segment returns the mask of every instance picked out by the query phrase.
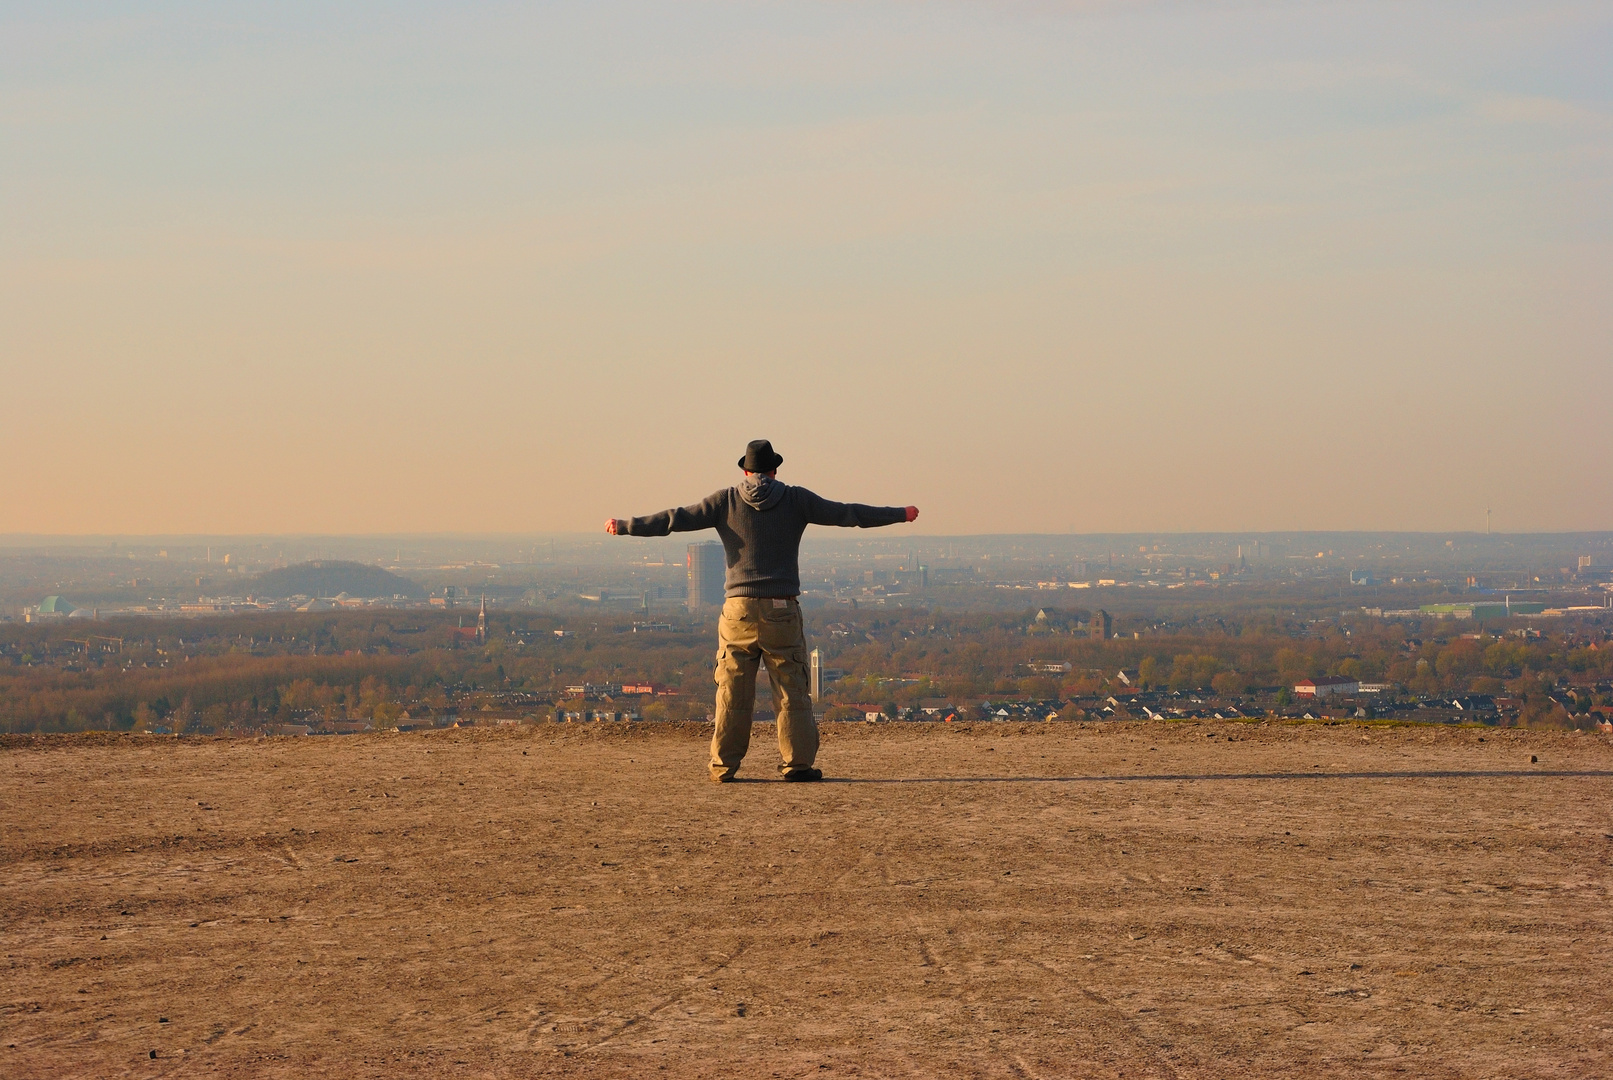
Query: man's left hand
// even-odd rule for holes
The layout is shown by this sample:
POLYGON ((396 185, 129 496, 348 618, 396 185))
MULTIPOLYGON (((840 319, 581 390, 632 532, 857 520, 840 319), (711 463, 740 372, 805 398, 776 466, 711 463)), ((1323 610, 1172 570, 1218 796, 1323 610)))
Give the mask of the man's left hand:
POLYGON ((906 521, 910 523, 916 520, 919 512, 917 506, 908 506, 905 508, 906 516, 906 521))

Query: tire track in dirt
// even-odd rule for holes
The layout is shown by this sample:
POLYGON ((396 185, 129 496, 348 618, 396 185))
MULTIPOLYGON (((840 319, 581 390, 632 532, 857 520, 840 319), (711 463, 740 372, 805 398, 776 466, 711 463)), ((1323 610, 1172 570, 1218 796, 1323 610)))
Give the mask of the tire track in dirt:
MULTIPOLYGON (((625 1033, 649 1020, 685 999, 698 988, 699 983, 726 969, 749 950, 751 943, 747 940, 741 940, 732 953, 723 955, 717 962, 709 964, 694 974, 685 977, 687 984, 675 992, 664 995, 645 1008, 621 1021, 594 1041, 581 1046, 568 1046, 542 1039, 538 1026, 555 1020, 552 1015, 542 1014, 529 1025, 522 1036, 523 1049, 531 1053, 537 1048, 544 1048, 571 1056, 590 1054, 612 1042, 625 1033)), ((584 1020, 574 1021, 580 1025, 596 1024, 608 1018, 610 1014, 600 1013, 584 1020)))
POLYGON ((42 861, 61 861, 81 859, 98 859, 125 854, 148 856, 156 852, 172 851, 176 854, 201 854, 253 849, 268 851, 278 850, 289 844, 284 836, 270 835, 235 836, 228 834, 213 833, 201 836, 179 834, 154 838, 127 836, 82 843, 57 844, 29 843, 18 845, 0 845, 0 864, 8 865, 42 861))
POLYGON ((1134 1022, 1125 1012, 1102 995, 1088 987, 1075 982, 1076 987, 1085 999, 1099 1006, 1101 1011, 1099 1015, 1109 1017, 1102 1025, 1108 1030, 1116 1032, 1122 1037, 1119 1041, 1126 1042, 1140 1052, 1140 1056, 1162 1076, 1168 1080, 1179 1080, 1180 1075, 1147 1036, 1139 1030, 1134 1022))
MULTIPOLYGON (((995 1057, 1015 1076, 1023 1080, 1043 1080, 1042 1075, 1020 1054, 1011 1052, 1001 1039, 993 1038, 989 1020, 982 1017, 978 1006, 968 1000, 967 995, 972 988, 969 980, 959 977, 954 967, 943 963, 926 935, 918 916, 907 913, 903 919, 917 944, 917 952, 923 963, 919 966, 934 969, 953 989, 949 996, 979 1033, 978 1037, 985 1043, 991 1056, 995 1057)), ((888 863, 881 863, 880 870, 883 885, 889 890, 903 884, 895 881, 888 863)), ((924 1075, 924 1064, 909 1056, 906 1062, 916 1075, 924 1075)))

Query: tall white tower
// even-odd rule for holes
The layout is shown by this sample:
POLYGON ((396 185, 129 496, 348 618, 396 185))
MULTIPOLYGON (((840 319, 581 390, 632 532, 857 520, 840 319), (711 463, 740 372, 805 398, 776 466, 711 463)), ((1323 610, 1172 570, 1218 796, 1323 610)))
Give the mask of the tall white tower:
POLYGON ((823 691, 823 657, 820 648, 814 648, 810 655, 810 686, 809 693, 815 704, 821 699, 823 691))

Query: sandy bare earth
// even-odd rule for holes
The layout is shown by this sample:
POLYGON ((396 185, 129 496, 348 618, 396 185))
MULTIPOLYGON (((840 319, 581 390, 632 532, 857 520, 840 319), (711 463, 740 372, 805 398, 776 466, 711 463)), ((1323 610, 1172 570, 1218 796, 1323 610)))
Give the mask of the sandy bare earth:
POLYGON ((10 740, 0 747, 0 938, 0 1076, 977 1076, 982 1077, 1613 1076, 1613 743, 1596 735, 1342 726, 1058 724, 831 726, 820 759, 836 783, 779 784, 770 730, 758 727, 747 782, 717 787, 704 779, 704 735, 694 728, 624 725, 228 742, 135 737, 10 740))

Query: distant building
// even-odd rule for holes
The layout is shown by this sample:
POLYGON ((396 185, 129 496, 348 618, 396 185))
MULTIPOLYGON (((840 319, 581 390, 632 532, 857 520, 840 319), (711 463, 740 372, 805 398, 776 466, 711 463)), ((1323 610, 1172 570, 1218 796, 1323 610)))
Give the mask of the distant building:
POLYGON ((487 638, 487 612, 485 594, 482 594, 477 622, 475 637, 478 644, 486 644, 487 638))
POLYGON ((1093 615, 1089 624, 1089 636, 1096 639, 1107 640, 1113 636, 1112 623, 1112 616, 1105 610, 1100 610, 1093 615))
POLYGON ((25 622, 45 622, 69 618, 76 611, 84 610, 62 596, 54 595, 45 598, 38 606, 25 612, 25 622))
POLYGON ((1460 619, 1475 618, 1504 618, 1519 615, 1531 615, 1542 614, 1546 609, 1542 602, 1514 602, 1508 594, 1501 603, 1434 604, 1421 606, 1417 614, 1460 619))
POLYGON ((809 690, 810 696, 814 702, 820 701, 823 694, 823 657, 821 649, 815 648, 810 652, 810 685, 809 690))
POLYGON ((715 542, 688 544, 687 553, 688 591, 687 604, 689 611, 697 611, 703 608, 719 607, 724 603, 725 591, 726 559, 723 545, 715 542))
POLYGON ((1351 585, 1366 586, 1376 585, 1376 583, 1370 571, 1366 570, 1351 570, 1349 577, 1351 585))
POLYGON ((1293 688, 1295 695, 1303 697, 1307 696, 1318 700, 1331 696, 1351 696, 1360 692, 1360 685, 1357 679, 1343 676, 1328 676, 1317 679, 1305 679, 1295 684, 1293 688))

